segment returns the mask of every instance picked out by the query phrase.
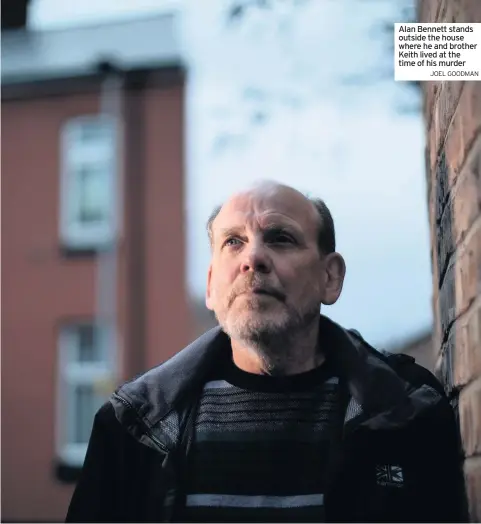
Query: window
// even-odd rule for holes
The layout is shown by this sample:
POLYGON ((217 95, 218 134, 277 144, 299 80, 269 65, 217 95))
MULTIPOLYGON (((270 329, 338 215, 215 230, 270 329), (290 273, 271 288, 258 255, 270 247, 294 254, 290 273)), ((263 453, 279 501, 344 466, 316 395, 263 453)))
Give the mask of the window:
POLYGON ((59 342, 59 378, 57 428, 57 453, 62 463, 75 467, 82 466, 91 432, 94 416, 113 390, 113 372, 112 360, 108 352, 109 345, 106 330, 96 329, 91 322, 64 326, 60 331, 59 342))
POLYGON ((97 249, 111 241, 115 232, 116 222, 115 198, 116 160, 116 129, 114 119, 104 116, 86 116, 70 120, 62 130, 61 150, 62 160, 60 203, 60 234, 63 246, 73 249, 97 249))

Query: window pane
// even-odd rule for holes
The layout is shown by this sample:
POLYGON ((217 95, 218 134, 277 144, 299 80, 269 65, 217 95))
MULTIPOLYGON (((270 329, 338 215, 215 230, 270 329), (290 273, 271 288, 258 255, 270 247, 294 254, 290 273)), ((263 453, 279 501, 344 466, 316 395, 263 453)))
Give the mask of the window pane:
POLYGON ((84 143, 98 143, 102 141, 106 142, 105 141, 110 139, 112 135, 112 131, 111 126, 105 122, 93 121, 90 122, 83 122, 80 127, 80 140, 84 143))
POLYGON ((105 344, 107 343, 104 330, 98 328, 93 324, 80 324, 74 328, 77 336, 78 357, 77 362, 105 362, 105 344))
POLYGON ((77 325, 78 347, 78 362, 101 362, 103 359, 103 355, 102 346, 103 340, 100 339, 101 335, 100 330, 94 328, 93 324, 77 325))
POLYGON ((108 217, 109 206, 108 167, 105 165, 84 165, 77 171, 78 183, 78 219, 81 223, 85 223, 89 224, 99 222, 105 222, 108 217))
POLYGON ((104 398, 96 395, 92 384, 87 385, 79 385, 74 388, 73 407, 73 417, 70 437, 69 442, 77 444, 87 443, 90 437, 95 414, 104 401, 104 398))

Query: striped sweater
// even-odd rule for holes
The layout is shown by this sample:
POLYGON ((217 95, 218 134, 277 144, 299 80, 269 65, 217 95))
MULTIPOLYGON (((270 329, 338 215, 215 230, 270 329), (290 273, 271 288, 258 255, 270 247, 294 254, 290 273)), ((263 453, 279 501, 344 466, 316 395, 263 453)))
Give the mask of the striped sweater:
POLYGON ((186 502, 175 520, 186 522, 324 522, 324 493, 328 458, 342 426, 342 414, 339 381, 334 371, 326 364, 308 372, 292 376, 276 377, 246 373, 235 366, 230 359, 205 385, 200 402, 195 425, 195 435, 188 461, 186 475, 186 502))

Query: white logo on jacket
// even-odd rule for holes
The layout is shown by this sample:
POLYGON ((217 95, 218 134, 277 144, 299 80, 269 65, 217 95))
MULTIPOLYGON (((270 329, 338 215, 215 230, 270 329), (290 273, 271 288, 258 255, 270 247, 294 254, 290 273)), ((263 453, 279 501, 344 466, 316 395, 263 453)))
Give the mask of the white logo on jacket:
POLYGON ((376 465, 376 480, 377 484, 382 486, 397 487, 402 487, 404 483, 403 471, 401 467, 397 465, 376 465))

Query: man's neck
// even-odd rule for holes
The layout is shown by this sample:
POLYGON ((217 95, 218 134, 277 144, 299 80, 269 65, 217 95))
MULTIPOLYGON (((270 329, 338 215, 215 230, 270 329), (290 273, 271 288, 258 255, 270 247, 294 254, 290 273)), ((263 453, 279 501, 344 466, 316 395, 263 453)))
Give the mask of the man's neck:
POLYGON ((233 359, 236 366, 246 372, 257 374, 263 374, 280 376, 297 374, 309 371, 321 365, 325 359, 324 353, 319 348, 318 336, 319 326, 316 322, 297 337, 280 337, 278 341, 267 347, 260 347, 245 341, 231 340, 233 359))

